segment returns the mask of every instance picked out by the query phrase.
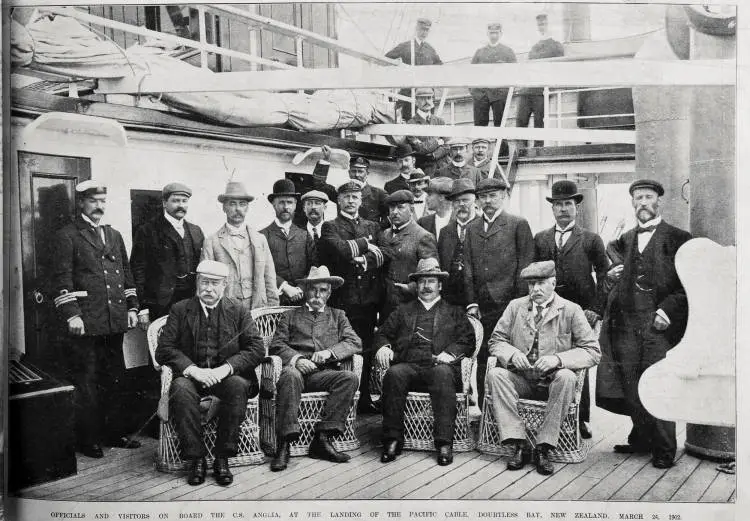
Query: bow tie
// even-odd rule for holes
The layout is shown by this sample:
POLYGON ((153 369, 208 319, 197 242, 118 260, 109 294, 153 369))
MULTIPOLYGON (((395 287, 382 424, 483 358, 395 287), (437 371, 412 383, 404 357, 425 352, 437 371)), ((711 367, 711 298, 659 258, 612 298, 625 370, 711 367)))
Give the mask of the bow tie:
POLYGON ((424 201, 416 199, 413 202, 413 204, 424 204, 424 201))
POLYGON ((645 227, 639 226, 636 231, 637 234, 644 233, 654 232, 656 225, 650 225, 652 226, 647 226, 645 227))

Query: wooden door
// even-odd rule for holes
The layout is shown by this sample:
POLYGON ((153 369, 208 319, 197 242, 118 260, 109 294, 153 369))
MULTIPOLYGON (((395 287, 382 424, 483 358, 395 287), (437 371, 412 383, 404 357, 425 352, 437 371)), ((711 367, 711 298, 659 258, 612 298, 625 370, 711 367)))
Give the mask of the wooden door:
POLYGON ((18 156, 21 220, 21 243, 24 298, 25 351, 30 360, 54 375, 63 376, 64 345, 65 337, 61 322, 55 311, 51 283, 51 265, 55 252, 51 247, 55 233, 70 222, 75 213, 75 184, 91 178, 90 158, 57 156, 20 151, 18 156))

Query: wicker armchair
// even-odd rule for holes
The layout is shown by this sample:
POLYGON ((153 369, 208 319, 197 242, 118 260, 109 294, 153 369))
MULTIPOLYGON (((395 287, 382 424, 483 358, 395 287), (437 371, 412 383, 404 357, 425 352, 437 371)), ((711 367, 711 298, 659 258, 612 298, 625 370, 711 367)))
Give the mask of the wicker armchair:
MULTIPOLYGON (((241 431, 238 454, 229 460, 229 466, 237 466, 263 463, 265 459, 260 447, 259 432, 259 410, 258 397, 249 398, 245 421, 241 424, 241 431)), ((186 463, 181 456, 179 439, 171 421, 160 421, 160 427, 156 466, 160 471, 179 471, 185 468, 186 463)), ((161 394, 163 400, 168 396, 172 380, 172 370, 168 367, 159 365, 154 358, 159 336, 168 317, 164 316, 153 321, 148 330, 147 335, 152 362, 156 370, 161 372, 161 394)), ((285 311, 292 308, 279 306, 252 310, 252 316, 262 337, 266 351, 273 335, 278 317, 285 311)), ((214 419, 204 425, 203 440, 208 452, 207 460, 210 466, 214 458, 213 453, 217 432, 217 420, 214 419)), ((256 373, 259 383, 261 378, 261 367, 257 366, 256 373)))
MULTIPOLYGON (((574 398, 564 419, 562 424, 557 448, 551 451, 549 456, 551 461, 566 463, 577 463, 583 461, 587 456, 591 445, 590 440, 581 438, 579 427, 579 407, 586 370, 575 371, 577 377, 574 398)), ((488 391, 485 395, 482 411, 478 448, 480 452, 494 455, 511 456, 511 447, 501 444, 500 430, 492 411, 492 396, 488 391)), ((527 438, 532 446, 536 445, 536 433, 544 419, 544 414, 547 402, 527 399, 519 399, 518 406, 519 413, 524 422, 526 429, 527 438)), ((487 374, 497 366, 497 357, 489 357, 487 365, 487 374)))
MULTIPOLYGON (((469 409, 472 390, 476 388, 475 370, 471 371, 476 364, 476 358, 483 339, 483 329, 479 320, 469 314, 468 318, 475 332, 475 348, 471 357, 461 360, 461 375, 463 386, 462 391, 456 394, 458 408, 456 417, 453 444, 454 452, 464 452, 472 450, 476 447, 475 438, 470 426, 469 409)), ((435 450, 433 435, 434 418, 429 393, 423 392, 409 392, 407 396, 404 421, 405 432, 403 449, 422 450, 430 451, 435 450)), ((377 388, 378 392, 382 390, 382 381, 388 367, 378 366, 374 372, 378 375, 377 388)))

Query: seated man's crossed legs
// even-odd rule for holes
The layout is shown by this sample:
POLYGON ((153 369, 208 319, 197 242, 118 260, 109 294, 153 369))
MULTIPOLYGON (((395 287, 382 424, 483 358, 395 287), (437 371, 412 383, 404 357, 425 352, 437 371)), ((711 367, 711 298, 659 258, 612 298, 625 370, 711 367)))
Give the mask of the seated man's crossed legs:
POLYGON ((384 376, 382 404, 383 410, 383 454, 380 460, 384 463, 392 461, 400 454, 404 441, 406 399, 409 391, 429 392, 434 416, 434 424, 433 433, 435 445, 438 450, 438 463, 443 466, 452 463, 452 446, 457 412, 456 391, 461 385, 460 374, 456 367, 449 364, 422 365, 414 363, 402 362, 391 366, 384 376))
POLYGON ((523 398, 547 401, 544 419, 536 434, 537 447, 533 454, 538 473, 551 474, 555 470, 549 459, 549 451, 557 447, 561 425, 575 395, 576 374, 568 369, 558 369, 551 376, 548 386, 537 385, 535 381, 527 379, 523 374, 510 371, 501 367, 496 367, 487 375, 487 391, 492 397, 493 414, 499 427, 502 443, 512 445, 513 452, 508 464, 508 470, 519 470, 530 460, 530 448, 527 441, 524 423, 518 412, 518 399, 523 398))
POLYGON ((344 433, 345 425, 359 382, 355 372, 345 370, 323 369, 304 375, 295 367, 285 366, 282 370, 277 386, 276 411, 277 453, 271 464, 271 471, 280 471, 286 469, 289 459, 290 444, 300 436, 298 413, 303 392, 329 392, 319 421, 315 426, 315 435, 309 450, 310 457, 341 463, 346 462, 350 459, 349 455, 336 450, 331 443, 330 436, 344 433))

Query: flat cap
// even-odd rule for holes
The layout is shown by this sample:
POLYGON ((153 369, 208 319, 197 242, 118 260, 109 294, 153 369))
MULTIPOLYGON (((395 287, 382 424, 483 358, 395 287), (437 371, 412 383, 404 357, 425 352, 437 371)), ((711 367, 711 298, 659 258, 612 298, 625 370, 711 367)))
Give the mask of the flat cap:
POLYGON ((311 191, 307 192, 301 196, 301 202, 310 199, 318 199, 323 201, 327 203, 329 200, 328 196, 324 192, 316 190, 311 191))
POLYGON ((497 22, 492 22, 494 23, 489 23, 487 26, 487 30, 490 31, 502 31, 502 24, 497 22))
POLYGON ((448 197, 451 200, 461 195, 469 193, 474 194, 476 190, 474 184, 472 180, 467 178, 461 178, 454 180, 451 191, 448 197))
POLYGON ((425 181, 429 182, 430 179, 421 168, 416 168, 411 171, 408 181, 407 179, 408 184, 409 183, 425 181))
POLYGON ((162 190, 162 197, 166 199, 172 194, 182 194, 188 197, 192 197, 192 190, 187 186, 181 183, 175 182, 174 183, 170 183, 164 186, 162 190))
POLYGON ((507 190, 508 186, 501 178, 495 178, 493 177, 480 180, 476 187, 475 193, 478 195, 481 193, 490 192, 500 190, 507 190))
POLYGON ((452 188, 454 183, 453 179, 446 177, 438 177, 432 178, 429 182, 429 187, 425 190, 429 193, 431 192, 441 194, 447 196, 452 192, 452 188))
POLYGON ((93 180, 86 180, 76 185, 75 190, 79 195, 84 196, 99 194, 107 194, 107 187, 97 181, 93 180))
POLYGON ((198 265, 195 272, 206 277, 218 279, 228 277, 229 271, 227 265, 221 262, 212 260, 203 260, 198 265))
POLYGON ((425 87, 422 87, 415 89, 415 97, 424 96, 434 96, 435 92, 433 88, 425 87))
POLYGON ((337 189, 337 194, 341 194, 351 192, 361 192, 363 188, 363 184, 359 181, 355 179, 351 179, 341 184, 337 189))
POLYGON ((490 140, 486 138, 475 138, 471 143, 472 145, 480 143, 484 143, 488 145, 490 144, 490 140))
POLYGON ((427 18, 421 17, 417 19, 417 25, 419 25, 430 28, 432 24, 432 21, 427 18))
POLYGON ((355 156, 357 157, 352 157, 350 160, 350 168, 355 166, 366 167, 364 168, 369 168, 370 164, 369 160, 367 158, 360 156, 355 156))
POLYGON ((450 139, 449 139, 447 143, 447 146, 451 147, 456 146, 467 146, 470 144, 470 140, 466 138, 460 137, 454 137, 450 139))
POLYGON ((635 181, 629 186, 629 192, 632 196, 634 190, 641 188, 649 189, 654 190, 660 197, 665 193, 663 186, 660 182, 654 180, 646 179, 640 179, 635 181))
POLYGON ((555 263, 554 261, 549 260, 545 261, 535 262, 530 264, 520 272, 520 278, 523 280, 538 280, 556 276, 555 263))
POLYGON ((413 203, 415 199, 411 191, 405 190, 397 190, 397 191, 387 196, 385 200, 385 205, 395 205, 403 203, 413 203))

